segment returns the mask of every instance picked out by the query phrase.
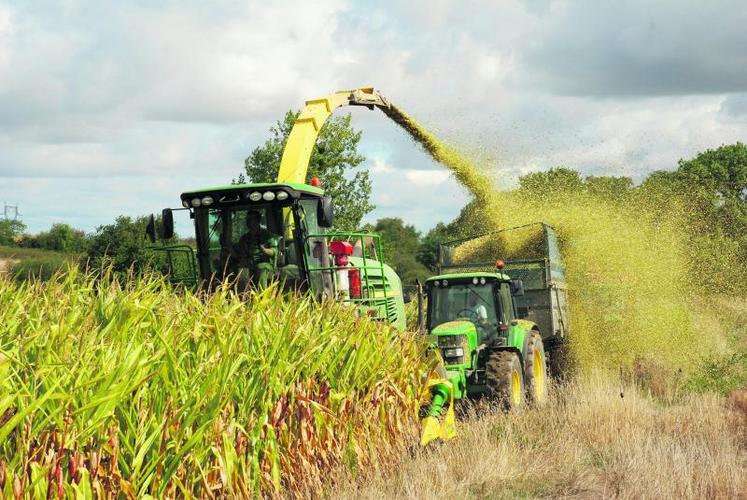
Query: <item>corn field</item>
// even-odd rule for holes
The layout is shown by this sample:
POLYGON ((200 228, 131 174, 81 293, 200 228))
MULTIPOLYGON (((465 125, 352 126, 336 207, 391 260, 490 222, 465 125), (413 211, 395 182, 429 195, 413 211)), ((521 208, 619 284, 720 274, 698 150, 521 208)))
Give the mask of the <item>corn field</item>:
POLYGON ((416 430, 418 384, 423 362, 422 348, 412 337, 356 315, 341 305, 320 306, 307 297, 285 297, 272 288, 243 298, 224 288, 209 296, 175 290, 162 279, 147 276, 123 283, 113 279, 98 280, 72 270, 47 282, 14 283, 0 278, 0 492, 5 498, 73 497, 156 497, 305 496, 325 488, 324 477, 338 467, 355 472, 396 452, 396 442, 416 430))

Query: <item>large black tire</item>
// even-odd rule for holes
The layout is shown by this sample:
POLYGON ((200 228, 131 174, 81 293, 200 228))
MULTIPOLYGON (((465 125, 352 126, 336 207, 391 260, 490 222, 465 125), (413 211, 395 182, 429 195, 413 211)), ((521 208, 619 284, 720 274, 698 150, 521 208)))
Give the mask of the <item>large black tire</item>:
POLYGON ((487 385, 492 395, 509 411, 516 412, 524 405, 524 384, 521 363, 519 356, 515 352, 507 351, 491 351, 486 364, 486 379, 487 385))
POLYGON ((528 399, 537 405, 541 405, 546 402, 548 389, 547 363, 543 342, 540 334, 535 330, 531 330, 526 338, 524 348, 524 377, 528 399))

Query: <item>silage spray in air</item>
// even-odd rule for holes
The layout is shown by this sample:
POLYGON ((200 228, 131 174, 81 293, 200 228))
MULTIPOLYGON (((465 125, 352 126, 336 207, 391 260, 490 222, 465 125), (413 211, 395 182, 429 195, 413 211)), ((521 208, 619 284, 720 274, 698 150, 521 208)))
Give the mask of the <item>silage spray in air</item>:
MULTIPOLYGON (((497 190, 489 177, 463 154, 443 142, 396 106, 391 106, 385 113, 397 123, 438 162, 450 170, 458 182, 465 186, 474 197, 476 209, 469 217, 467 234, 476 234, 543 221, 554 227, 559 236, 570 295, 571 327, 570 346, 580 370, 588 372, 597 369, 613 369, 630 365, 639 360, 651 361, 670 369, 691 367, 698 358, 714 348, 714 337, 700 334, 691 310, 693 291, 697 288, 698 272, 688 261, 685 250, 684 219, 673 209, 668 217, 662 218, 660 209, 652 210, 651 201, 642 196, 633 196, 623 203, 606 200, 584 193, 559 189, 540 197, 527 192, 497 190)), ((531 232, 510 232, 456 250, 463 260, 509 259, 525 250, 533 238, 531 232)))

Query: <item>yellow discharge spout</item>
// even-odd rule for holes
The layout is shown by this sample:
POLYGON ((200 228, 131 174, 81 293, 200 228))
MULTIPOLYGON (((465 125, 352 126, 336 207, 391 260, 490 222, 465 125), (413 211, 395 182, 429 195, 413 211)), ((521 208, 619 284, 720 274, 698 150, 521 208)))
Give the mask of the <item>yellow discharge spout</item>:
POLYGON ((310 158, 314 145, 324 123, 337 108, 347 105, 368 106, 371 110, 375 106, 384 109, 389 107, 389 103, 375 90, 371 87, 363 87, 355 90, 340 91, 328 96, 307 101, 305 107, 299 115, 288 137, 281 161, 278 176, 278 182, 284 182, 305 183, 310 158))

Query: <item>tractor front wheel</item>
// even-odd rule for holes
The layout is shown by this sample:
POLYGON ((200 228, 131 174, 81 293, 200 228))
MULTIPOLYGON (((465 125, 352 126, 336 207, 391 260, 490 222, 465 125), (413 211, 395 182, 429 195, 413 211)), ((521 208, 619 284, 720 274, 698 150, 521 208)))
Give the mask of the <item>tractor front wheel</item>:
POLYGON ((520 359, 516 353, 509 351, 494 351, 489 354, 486 366, 486 382, 493 395, 497 397, 507 410, 514 412, 518 411, 523 405, 524 401, 524 379, 520 359))
POLYGON ((542 339, 539 332, 533 330, 529 334, 525 343, 524 356, 524 376, 527 388, 527 392, 530 400, 535 404, 540 405, 544 404, 547 398, 547 363, 542 339))

